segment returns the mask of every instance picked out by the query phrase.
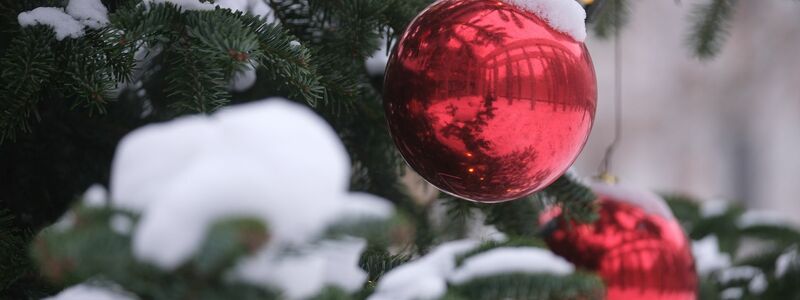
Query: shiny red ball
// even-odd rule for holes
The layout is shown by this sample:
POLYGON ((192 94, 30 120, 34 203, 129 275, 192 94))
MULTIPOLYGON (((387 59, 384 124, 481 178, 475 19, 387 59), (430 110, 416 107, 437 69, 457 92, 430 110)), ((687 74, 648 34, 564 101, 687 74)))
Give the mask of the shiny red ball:
POLYGON ((586 141, 593 122, 596 104, 596 79, 590 56, 584 44, 563 33, 556 31, 534 14, 499 0, 440 0, 423 11, 409 26, 398 42, 389 60, 385 78, 384 103, 389 126, 396 145, 410 166, 429 182, 444 191, 466 199, 483 202, 496 202, 516 199, 540 190, 555 180, 573 163, 586 141))
POLYGON ((552 251, 582 268, 597 272, 606 284, 606 299, 619 300, 695 300, 698 281, 689 241, 681 228, 662 199, 652 193, 634 190, 622 187, 596 184, 591 188, 599 198, 599 220, 592 224, 568 224, 561 218, 554 218, 561 213, 557 210, 543 214, 543 223, 550 221, 557 227, 546 235, 546 242, 552 251))

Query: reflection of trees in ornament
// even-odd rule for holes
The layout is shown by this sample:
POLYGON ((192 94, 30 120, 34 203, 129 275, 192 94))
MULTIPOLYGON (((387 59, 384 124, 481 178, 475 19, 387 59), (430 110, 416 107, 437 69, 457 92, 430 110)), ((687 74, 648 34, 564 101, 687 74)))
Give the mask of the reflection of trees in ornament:
POLYGON ((437 2, 411 24, 397 45, 388 65, 384 93, 387 116, 396 144, 410 165, 434 185, 449 191, 465 191, 460 196, 475 199, 507 200, 525 195, 555 179, 576 157, 589 131, 594 114, 596 98, 594 72, 585 46, 566 35, 556 31, 535 15, 500 1, 478 0, 447 0, 437 2))

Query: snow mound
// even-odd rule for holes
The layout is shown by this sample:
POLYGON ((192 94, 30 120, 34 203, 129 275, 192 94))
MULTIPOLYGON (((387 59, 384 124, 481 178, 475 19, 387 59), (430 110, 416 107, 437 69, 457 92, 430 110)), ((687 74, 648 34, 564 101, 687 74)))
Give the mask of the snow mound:
POLYGON ((496 248, 467 258, 461 266, 456 268, 456 257, 474 249, 480 244, 477 240, 461 240, 442 244, 427 255, 397 267, 382 277, 376 287, 375 292, 367 300, 418 300, 439 299, 446 293, 448 283, 459 284, 467 282, 475 278, 504 274, 520 273, 537 274, 543 273, 561 275, 572 274, 575 266, 545 249, 535 248, 496 248))
POLYGON ((109 22, 107 9, 100 0, 70 0, 66 8, 66 13, 87 27, 95 29, 99 29, 105 27, 109 22))
POLYGON ((709 235, 699 241, 693 241, 692 246, 692 252, 695 259, 697 273, 703 276, 707 275, 714 271, 726 268, 731 266, 731 259, 729 254, 720 252, 718 244, 718 238, 714 235, 709 235))
POLYGON ((583 42, 587 36, 585 23, 586 13, 582 6, 577 1, 571 0, 503 0, 508 3, 529 11, 535 14, 544 20, 554 29, 569 35, 578 42, 583 42))
POLYGON ((248 90, 253 87, 257 79, 256 68, 252 63, 248 63, 244 69, 236 72, 231 80, 230 87, 229 89, 235 92, 244 92, 248 90))
POLYGON ((668 220, 674 220, 675 218, 666 202, 659 196, 650 191, 618 184, 612 185, 600 182, 589 183, 592 191, 600 197, 608 197, 619 201, 628 203, 641 208, 646 212, 650 214, 654 214, 662 217, 668 220))
POLYGON ((775 270, 775 278, 781 278, 792 269, 800 269, 800 256, 798 253, 798 247, 790 247, 790 249, 782 254, 776 259, 775 270))
POLYGON ((326 286, 338 287, 346 291, 354 291, 362 286, 367 274, 358 267, 358 260, 366 245, 362 239, 318 240, 326 228, 342 219, 374 218, 383 219, 393 216, 394 208, 388 201, 372 195, 348 191, 350 174, 350 160, 336 134, 324 120, 304 106, 281 99, 271 99, 263 101, 230 107, 210 116, 189 116, 165 123, 146 126, 131 133, 120 142, 112 167, 111 184, 112 206, 142 214, 138 223, 132 230, 125 220, 112 221, 112 227, 120 234, 132 233, 133 254, 139 259, 167 270, 174 270, 188 261, 202 244, 210 227, 220 221, 233 218, 254 218, 262 221, 269 230, 270 242, 252 256, 243 258, 230 273, 239 280, 262 286, 277 287, 290 299, 303 299, 313 296, 326 286))
POLYGON ((455 270, 455 260, 456 256, 471 250, 478 246, 479 242, 471 239, 446 243, 441 245, 427 255, 416 260, 399 266, 383 276, 378 283, 374 294, 370 296, 367 300, 419 300, 438 299, 446 293, 447 287, 446 278, 455 270))
POLYGON ((275 22, 276 20, 274 13, 265 0, 218 0, 214 3, 206 2, 202 2, 199 0, 145 0, 144 4, 148 9, 151 4, 160 4, 169 3, 175 5, 183 11, 204 11, 213 10, 217 7, 224 9, 228 9, 234 12, 238 12, 249 13, 264 18, 265 22, 270 23, 275 22))
POLYGON ((18 15, 18 23, 23 27, 39 25, 46 25, 51 27, 56 35, 56 39, 60 41, 67 37, 76 38, 82 37, 85 33, 85 27, 96 29, 100 29, 108 25, 109 21, 107 8, 98 0, 70 0, 67 5, 66 10, 54 7, 40 7, 29 11, 23 12, 18 15))
POLYGON ((145 0, 144 4, 148 9, 151 4, 161 4, 168 3, 172 4, 185 11, 188 10, 198 11, 209 10, 214 10, 216 6, 215 4, 207 2, 201 2, 198 0, 145 0))
POLYGON ((98 184, 93 184, 84 192, 83 197, 83 204, 88 207, 95 207, 93 208, 103 207, 107 204, 108 200, 108 193, 106 189, 102 185, 98 184))
POLYGON ((730 204, 729 202, 721 199, 716 199, 712 200, 701 202, 700 210, 701 217, 708 218, 720 216, 724 214, 729 210, 730 204))
POLYGON ((122 292, 94 286, 87 284, 81 284, 66 289, 57 295, 42 299, 45 300, 133 300, 137 298, 122 292))
POLYGON ((280 256, 276 249, 268 247, 255 256, 241 261, 234 271, 235 276, 241 280, 255 285, 278 288, 290 299, 306 299, 315 295, 325 286, 337 287, 347 292, 354 292, 360 289, 367 277, 367 273, 357 266, 362 252, 366 248, 366 243, 363 239, 349 238, 344 240, 334 241, 324 241, 318 245, 304 249, 297 253, 290 256, 280 256))
POLYGON ((84 25, 66 13, 65 13, 63 9, 54 7, 40 7, 29 11, 23 12, 18 15, 18 21, 21 26, 24 27, 39 25, 46 25, 52 28, 56 35, 56 39, 60 41, 67 37, 76 38, 82 37, 84 34, 84 25))
POLYGON ((450 281, 456 284, 460 284, 468 282, 476 278, 487 277, 494 275, 516 273, 567 275, 572 273, 576 267, 560 257, 547 250, 539 248, 498 248, 468 258, 464 261, 463 265, 450 276, 450 281))
POLYGON ((780 212, 765 210, 749 210, 742 214, 737 221, 737 226, 740 228, 746 228, 756 226, 786 226, 794 228, 796 227, 792 222, 790 217, 780 212))

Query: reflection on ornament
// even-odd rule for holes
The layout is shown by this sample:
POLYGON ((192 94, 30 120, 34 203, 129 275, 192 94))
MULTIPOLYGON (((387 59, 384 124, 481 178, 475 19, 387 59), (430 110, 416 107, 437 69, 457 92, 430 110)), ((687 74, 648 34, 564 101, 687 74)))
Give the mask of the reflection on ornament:
POLYGON ((496 202, 519 198, 540 190, 560 176, 575 160, 586 140, 593 122, 596 102, 596 80, 590 56, 584 44, 563 33, 556 31, 534 14, 501 1, 489 0, 441 0, 426 9, 408 27, 392 53, 386 72, 384 102, 390 130, 397 146, 408 163, 424 178, 440 189, 460 197, 481 202, 496 202))
POLYGON ((691 300, 696 298, 697 277, 688 239, 662 199, 652 193, 604 184, 593 184, 592 189, 598 197, 599 209, 599 220, 592 224, 565 224, 557 208, 542 215, 542 223, 548 223, 555 228, 546 234, 546 241, 552 251, 581 267, 598 273, 605 282, 607 291, 606 298, 617 300, 691 300))

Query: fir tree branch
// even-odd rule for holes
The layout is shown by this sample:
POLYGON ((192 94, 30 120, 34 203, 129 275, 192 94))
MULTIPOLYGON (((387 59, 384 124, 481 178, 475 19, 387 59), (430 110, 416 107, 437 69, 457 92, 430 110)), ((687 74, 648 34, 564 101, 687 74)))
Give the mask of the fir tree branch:
POLYGON ((568 222, 572 220, 583 223, 593 222, 598 216, 596 210, 597 210, 595 202, 596 197, 592 191, 575 179, 569 174, 565 174, 560 177, 553 183, 544 190, 544 193, 554 198, 562 210, 562 215, 568 222))
POLYGON ((22 35, 12 41, 8 49, 0 61, 0 143, 9 140, 13 140, 18 132, 29 132, 31 115, 35 115, 37 106, 41 98, 41 93, 55 72, 55 54, 50 43, 53 39, 53 34, 49 29, 41 26, 30 29, 26 29, 22 35))
POLYGON ((166 50, 167 67, 165 78, 166 83, 165 92, 170 101, 170 107, 179 113, 203 112, 207 113, 214 111, 228 102, 230 97, 227 91, 227 81, 225 81, 225 69, 210 62, 194 47, 188 39, 171 44, 171 47, 166 50))
POLYGON ((711 0, 711 2, 706 4, 698 4, 694 9, 693 15, 695 19, 692 32, 688 40, 695 53, 699 58, 704 59, 710 58, 714 56, 718 53, 728 34, 729 21, 732 16, 737 0, 711 0))
POLYGON ((479 278, 463 284, 449 288, 446 299, 494 300, 499 299, 543 299, 547 300, 566 299, 601 299, 604 291, 602 281, 596 276, 583 273, 577 273, 566 276, 562 276, 547 274, 538 274, 534 275, 524 274, 511 274, 479 278))
POLYGON ((626 25, 629 19, 630 9, 628 0, 605 0, 595 13, 593 24, 593 30, 596 35, 601 38, 608 38, 614 35, 614 33, 626 25))

